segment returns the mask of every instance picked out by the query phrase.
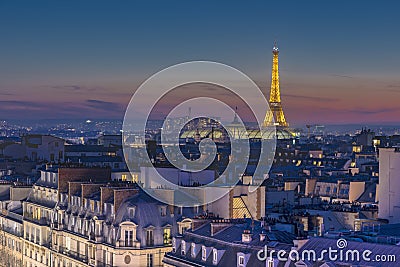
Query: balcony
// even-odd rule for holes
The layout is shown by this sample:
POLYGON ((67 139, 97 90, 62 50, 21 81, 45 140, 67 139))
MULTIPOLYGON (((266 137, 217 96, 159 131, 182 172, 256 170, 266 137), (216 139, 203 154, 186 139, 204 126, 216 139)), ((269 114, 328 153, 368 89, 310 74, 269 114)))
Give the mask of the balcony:
POLYGON ((94 234, 93 231, 89 236, 89 240, 94 241, 99 243, 103 242, 104 236, 98 234, 94 234))
POLYGON ((16 229, 11 227, 7 227, 3 226, 5 227, 0 227, 0 231, 3 231, 14 235, 18 237, 22 237, 23 235, 22 231, 16 229))
POLYGON ((134 241, 130 241, 118 240, 120 241, 116 241, 115 244, 117 247, 124 248, 140 248, 140 241, 136 240, 134 241))
POLYGON ((84 254, 81 254, 77 252, 66 249, 68 248, 63 247, 59 247, 58 252, 63 254, 76 260, 86 263, 88 263, 88 256, 84 254))
POLYGON ((65 229, 65 225, 64 223, 60 223, 56 221, 50 224, 52 229, 59 230, 63 230, 65 229))
POLYGON ((57 202, 51 200, 43 197, 40 197, 32 195, 27 199, 27 202, 38 204, 48 208, 54 209, 57 203, 57 202))
POLYGON ((40 219, 36 218, 34 218, 32 213, 25 213, 24 215, 24 219, 28 221, 30 221, 40 225, 46 225, 50 226, 50 219, 49 219, 45 217, 41 217, 40 219))
POLYGON ((103 262, 99 261, 97 261, 96 264, 96 266, 101 267, 113 267, 113 265, 107 264, 103 262))

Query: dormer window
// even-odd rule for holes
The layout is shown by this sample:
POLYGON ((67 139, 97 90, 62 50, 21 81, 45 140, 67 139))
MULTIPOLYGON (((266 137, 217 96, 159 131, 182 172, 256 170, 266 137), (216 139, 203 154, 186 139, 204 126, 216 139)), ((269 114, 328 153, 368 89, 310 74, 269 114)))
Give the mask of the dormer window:
POLYGON ((215 264, 216 265, 218 261, 218 253, 217 249, 214 248, 213 251, 213 264, 215 264))
POLYGON ((163 241, 164 245, 170 245, 171 243, 171 230, 168 226, 167 228, 164 228, 163 233, 163 241))
POLYGON ((135 207, 129 207, 128 210, 130 220, 131 219, 133 219, 135 215, 135 207))
POLYGON ((196 246, 195 243, 192 243, 191 246, 191 256, 194 258, 196 255, 196 251, 195 250, 196 246))
POLYGON ((186 250, 186 242, 183 240, 182 239, 181 246, 181 255, 185 256, 186 250))
POLYGON ((112 203, 110 206, 111 211, 111 215, 114 215, 115 213, 114 209, 114 205, 112 203))
POLYGON ((202 260, 205 261, 206 261, 207 257, 207 251, 205 246, 202 246, 202 260))
POLYGON ((238 255, 238 262, 237 266, 240 267, 244 267, 245 265, 245 261, 244 256, 240 255, 239 257, 238 255))
POLYGON ((134 231, 132 230, 125 230, 125 247, 131 247, 133 246, 134 236, 134 231))
POLYGON ((154 236, 153 229, 147 229, 146 232, 146 246, 150 247, 153 246, 154 246, 154 236))
POLYGON ((176 240, 174 237, 172 240, 172 250, 175 254, 176 250, 176 240))
POLYGON ((166 212, 167 208, 166 206, 160 206, 160 214, 162 217, 166 216, 166 212))

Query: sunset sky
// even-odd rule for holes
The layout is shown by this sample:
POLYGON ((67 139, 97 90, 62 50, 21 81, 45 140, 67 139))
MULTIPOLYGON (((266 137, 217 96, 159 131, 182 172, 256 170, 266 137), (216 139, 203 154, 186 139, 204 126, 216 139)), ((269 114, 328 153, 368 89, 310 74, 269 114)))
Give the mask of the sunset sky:
POLYGON ((8 119, 89 118, 112 118, 121 119, 131 96, 140 83, 155 73, 171 65, 192 60, 209 60, 228 64, 247 74, 268 94, 271 77, 272 48, 275 38, 280 49, 280 67, 282 98, 285 113, 289 122, 296 125, 312 123, 340 124, 349 123, 400 123, 400 18, 399 14, 400 4, 395 1, 328 1, 105 1, 26 1, 10 0, 0 2, 0 120, 8 119))

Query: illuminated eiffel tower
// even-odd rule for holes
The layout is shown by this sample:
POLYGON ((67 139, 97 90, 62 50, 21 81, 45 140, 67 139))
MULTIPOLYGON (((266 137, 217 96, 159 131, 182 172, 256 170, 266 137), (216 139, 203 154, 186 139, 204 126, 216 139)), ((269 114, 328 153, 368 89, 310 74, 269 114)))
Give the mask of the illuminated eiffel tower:
POLYGON ((274 41, 274 46, 272 51, 273 55, 272 76, 270 94, 269 102, 270 108, 267 112, 263 123, 264 127, 275 126, 285 128, 289 126, 289 125, 286 121, 282 107, 281 100, 279 80, 279 72, 278 59, 279 49, 274 41))

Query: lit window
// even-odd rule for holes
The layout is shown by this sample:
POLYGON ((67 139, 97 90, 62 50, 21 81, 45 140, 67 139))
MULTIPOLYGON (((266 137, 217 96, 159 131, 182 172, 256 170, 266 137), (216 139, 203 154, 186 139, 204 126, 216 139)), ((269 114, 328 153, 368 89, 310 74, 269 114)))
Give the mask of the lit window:
POLYGON ((170 245, 171 243, 171 233, 170 228, 164 228, 163 233, 163 241, 164 245, 170 245))

